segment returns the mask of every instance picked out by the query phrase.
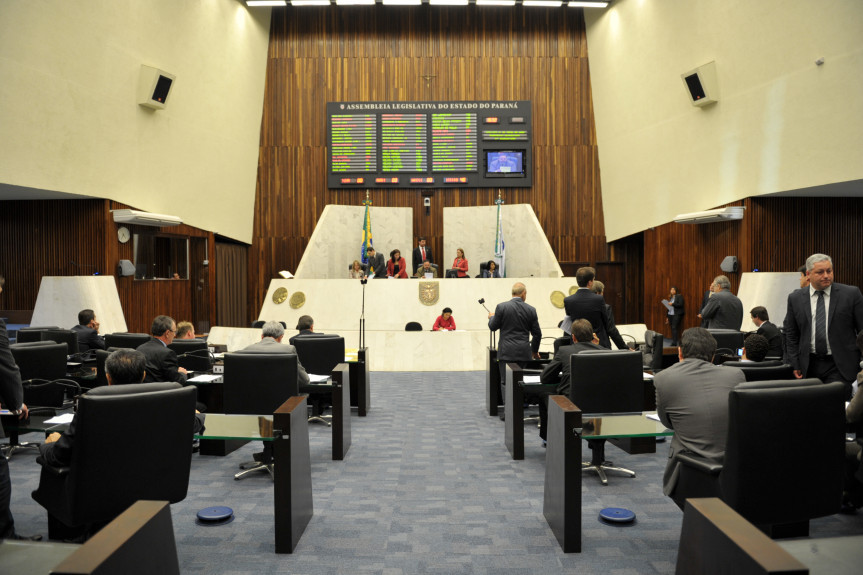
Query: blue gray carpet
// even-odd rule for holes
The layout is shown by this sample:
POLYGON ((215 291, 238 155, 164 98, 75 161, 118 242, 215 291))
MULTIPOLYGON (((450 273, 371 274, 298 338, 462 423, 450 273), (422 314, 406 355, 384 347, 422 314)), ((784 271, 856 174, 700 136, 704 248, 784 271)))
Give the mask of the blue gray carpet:
MULTIPOLYGON (((484 372, 448 373, 372 373, 372 409, 366 418, 352 417, 353 443, 344 462, 330 461, 330 428, 310 425, 314 515, 293 555, 275 555, 273 537, 273 488, 265 473, 237 482, 232 477, 239 465, 261 447, 251 444, 226 457, 193 456, 189 497, 171 507, 182 573, 245 575, 268 573, 355 575, 402 575, 419 574, 464 575, 549 573, 612 574, 674 573, 682 514, 660 491, 668 444, 660 444, 655 455, 629 455, 609 445, 606 457, 639 473, 636 478, 613 477, 605 488, 590 474, 584 475, 583 553, 563 554, 542 513, 545 450, 541 447, 536 428, 528 425, 524 461, 511 461, 503 443, 503 422, 484 413, 484 372), (234 509, 236 520, 217 528, 195 525, 195 513, 203 507, 225 505, 234 509), (637 523, 626 528, 600 523, 596 516, 604 507, 624 507, 637 513, 637 523)), ((19 533, 48 533, 45 512, 29 497, 38 482, 38 467, 32 454, 16 454, 10 462, 13 485, 12 507, 19 533)), ((863 533, 863 516, 834 516, 812 522, 813 537, 863 533)))

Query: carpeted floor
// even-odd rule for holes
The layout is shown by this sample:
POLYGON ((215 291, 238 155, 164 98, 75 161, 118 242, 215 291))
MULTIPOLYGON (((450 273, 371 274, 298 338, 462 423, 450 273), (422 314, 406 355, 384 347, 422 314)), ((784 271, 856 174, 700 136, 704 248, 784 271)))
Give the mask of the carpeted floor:
MULTIPOLYGON (((580 573, 674 573, 682 514, 660 491, 668 444, 659 444, 655 455, 629 455, 609 445, 606 457, 639 473, 636 478, 612 477, 607 488, 586 473, 583 488, 583 553, 563 554, 542 514, 545 451, 540 445, 536 428, 528 425, 524 461, 511 461, 503 443, 503 422, 484 414, 484 372, 448 373, 372 373, 372 408, 367 418, 352 417, 352 445, 344 462, 330 461, 330 428, 310 425, 314 515, 293 555, 275 555, 273 539, 273 492, 271 479, 263 473, 238 482, 232 479, 238 465, 261 447, 251 444, 226 457, 193 456, 189 496, 171 507, 182 573, 245 575, 268 573, 359 575, 580 573), (196 511, 215 504, 233 507, 236 519, 230 524, 211 528, 194 524, 196 511), (622 528, 598 522, 597 513, 604 507, 624 507, 637 513, 637 523, 622 528)), ((48 533, 45 512, 29 497, 38 482, 38 467, 33 454, 16 454, 10 462, 13 485, 12 507, 19 533, 48 533)), ((812 536, 863 534, 863 516, 833 516, 812 522, 812 536)))

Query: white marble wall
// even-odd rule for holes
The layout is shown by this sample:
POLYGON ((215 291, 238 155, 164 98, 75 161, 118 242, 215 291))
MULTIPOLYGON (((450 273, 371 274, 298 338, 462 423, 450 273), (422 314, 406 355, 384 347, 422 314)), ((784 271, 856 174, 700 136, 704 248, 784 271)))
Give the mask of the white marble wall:
POLYGON ((100 330, 102 334, 127 331, 127 326, 121 305, 114 276, 46 276, 42 278, 31 322, 33 326, 55 325, 66 330, 78 323, 77 314, 83 309, 93 309, 100 324, 100 330))
MULTIPOLYGON (((340 279, 348 277, 348 265, 360 258, 363 235, 363 221, 365 213, 365 206, 327 205, 318 221, 298 267, 294 274, 297 279, 340 279)), ((378 252, 383 254, 385 260, 389 258, 389 252, 393 249, 399 249, 410 265, 410 261, 413 245, 412 208, 396 208, 372 206, 370 210, 373 244, 378 252)))
POLYGON ((737 295, 743 303, 744 315, 742 331, 755 331, 757 328, 751 320, 749 311, 756 306, 764 306, 767 310, 771 322, 778 326, 782 325, 787 309, 787 298, 792 291, 799 288, 799 272, 750 272, 742 274, 740 285, 737 295))
MULTIPOLYGON (((562 277, 562 271, 544 232, 530 204, 504 205, 502 209, 502 226, 506 250, 506 277, 562 277)), ((436 257, 444 268, 450 268, 456 256, 456 248, 462 248, 469 263, 469 276, 477 276, 480 262, 493 259, 497 222, 497 205, 469 207, 444 207, 444 254, 436 257)))

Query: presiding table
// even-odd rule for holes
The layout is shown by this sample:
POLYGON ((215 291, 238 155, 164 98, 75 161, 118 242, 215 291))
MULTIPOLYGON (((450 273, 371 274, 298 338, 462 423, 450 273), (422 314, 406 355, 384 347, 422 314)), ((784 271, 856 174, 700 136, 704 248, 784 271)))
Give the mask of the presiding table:
POLYGON ((647 417, 647 413, 585 416, 566 396, 552 395, 549 399, 546 464, 543 512, 563 551, 567 553, 581 551, 582 495, 582 439, 597 439, 670 436, 674 434, 661 423, 647 417))

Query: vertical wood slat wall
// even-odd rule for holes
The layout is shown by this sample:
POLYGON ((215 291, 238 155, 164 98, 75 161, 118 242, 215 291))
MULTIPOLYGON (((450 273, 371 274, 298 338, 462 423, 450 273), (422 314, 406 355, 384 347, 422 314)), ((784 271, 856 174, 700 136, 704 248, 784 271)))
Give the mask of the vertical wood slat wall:
MULTIPOLYGON (((503 190, 506 204, 531 203, 560 261, 595 261, 607 259, 585 33, 582 12, 577 9, 542 10, 484 7, 374 7, 273 10, 273 15, 262 125, 253 243, 249 255, 249 316, 256 317, 271 279, 282 269, 295 270, 320 215, 327 204, 362 205, 365 190, 329 190, 326 183, 327 161, 325 103, 331 101, 531 100, 533 109, 533 187, 503 190)), ((371 190, 373 206, 412 207, 414 235, 427 238, 438 261, 449 262, 455 254, 443 254, 443 207, 493 205, 498 189, 435 189, 427 217, 419 189, 371 190)), ((413 246, 381 246, 386 251, 396 247, 408 254, 413 246)), ((355 236, 359 245, 361 229, 344 231, 355 236)))
MULTIPOLYGON (((114 276, 117 263, 122 259, 133 260, 133 241, 120 244, 110 210, 131 207, 103 199, 0 201, 0 273, 6 276, 6 285, 0 298, 0 309, 33 311, 42 276, 65 276, 101 274, 114 276)), ((132 277, 115 277, 122 308, 129 331, 148 332, 153 318, 160 314, 172 315, 177 321, 190 320, 198 325, 213 324, 215 320, 215 294, 213 289, 206 289, 209 300, 205 308, 196 310, 194 290, 192 280, 159 281, 137 281, 132 277)), ((187 225, 161 229, 164 233, 206 239, 211 263, 214 253, 213 234, 187 225)), ((215 270, 212 264, 207 270, 197 270, 196 277, 214 286, 215 270)), ((156 229, 129 225, 130 232, 156 229)), ((201 263, 195 260, 189 264, 197 267, 201 263)))
MULTIPOLYGON (((718 267, 725 256, 738 256, 740 272, 728 274, 734 293, 739 288, 740 273, 758 269, 762 272, 795 272, 812 253, 826 253, 834 260, 835 281, 863 287, 863 198, 832 198, 762 197, 749 199, 730 205, 744 205, 746 209, 743 221, 697 225, 667 224, 644 232, 644 319, 648 327, 670 335, 670 330, 664 324, 665 310, 658 301, 667 296, 670 285, 676 285, 685 296, 686 312, 684 327, 700 325, 697 315, 703 295, 714 277, 723 273, 718 267)), ((771 321, 780 326, 784 317, 771 317, 771 321)))

